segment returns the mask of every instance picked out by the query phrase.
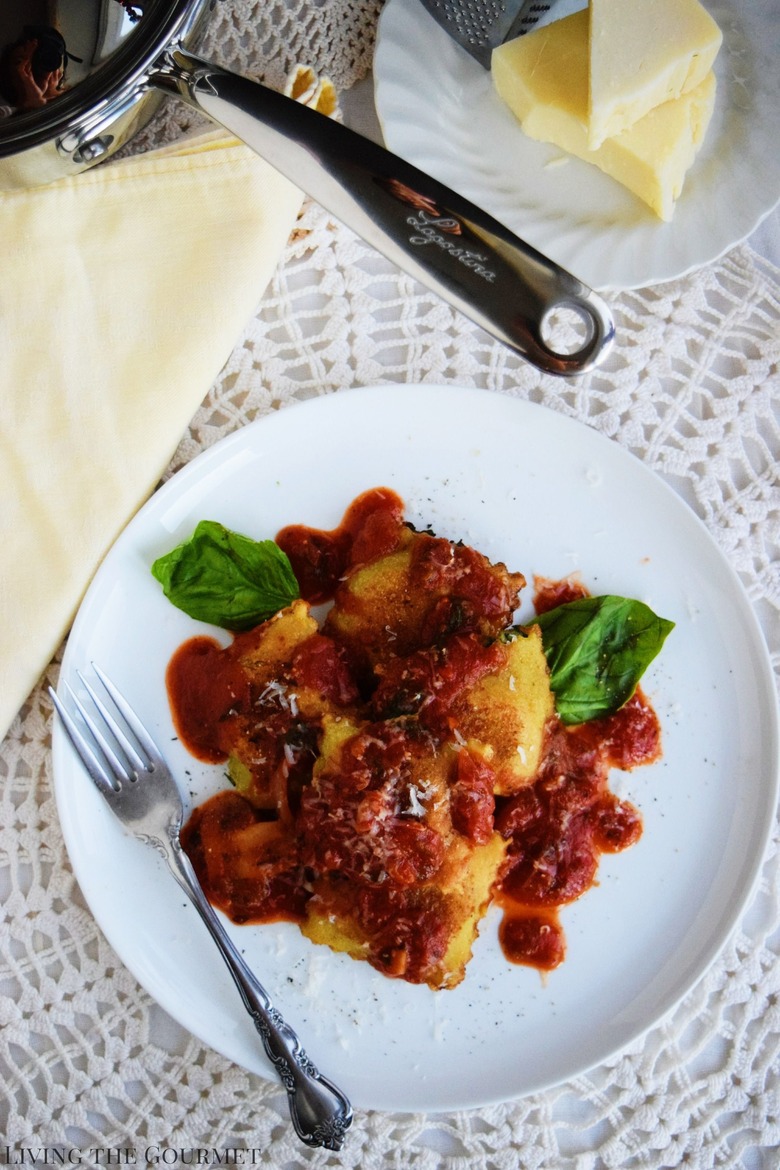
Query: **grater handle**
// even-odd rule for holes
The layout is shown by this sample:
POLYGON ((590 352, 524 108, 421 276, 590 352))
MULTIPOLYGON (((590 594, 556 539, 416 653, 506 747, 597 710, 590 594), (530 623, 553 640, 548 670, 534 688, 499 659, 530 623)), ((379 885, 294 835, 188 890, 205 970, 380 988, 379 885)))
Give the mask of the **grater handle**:
POLYGON ((532 31, 540 22, 545 24, 587 6, 588 0, 419 0, 422 6, 452 39, 486 70, 490 70, 493 50, 500 45, 532 31))

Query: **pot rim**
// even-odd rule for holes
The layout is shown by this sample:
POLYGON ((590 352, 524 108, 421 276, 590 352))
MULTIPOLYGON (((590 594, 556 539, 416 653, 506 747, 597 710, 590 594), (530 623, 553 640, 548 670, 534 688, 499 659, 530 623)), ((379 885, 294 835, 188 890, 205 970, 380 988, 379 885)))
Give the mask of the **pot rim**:
POLYGON ((136 93, 139 97, 146 89, 146 79, 167 48, 175 46, 178 37, 186 32, 203 7, 212 5, 213 0, 156 0, 155 6, 108 59, 74 87, 73 91, 64 93, 46 108, 0 119, 0 157, 36 147, 77 127, 97 114, 106 115, 112 105, 136 93))

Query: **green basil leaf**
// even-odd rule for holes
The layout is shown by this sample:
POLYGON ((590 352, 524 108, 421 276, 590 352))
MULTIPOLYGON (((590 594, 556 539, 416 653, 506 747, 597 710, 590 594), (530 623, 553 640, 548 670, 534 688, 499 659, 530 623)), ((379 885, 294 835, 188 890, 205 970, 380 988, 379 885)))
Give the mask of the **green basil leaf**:
POLYGON ((533 623, 540 627, 558 714, 565 724, 577 724, 612 714, 629 700, 646 668, 659 652, 674 623, 658 616, 645 603, 612 595, 586 597, 563 604, 535 618, 533 623))
POLYGON ((286 554, 271 540, 258 541, 231 531, 218 522, 205 520, 200 522, 190 538, 153 563, 151 570, 171 602, 193 618, 232 630, 248 629, 269 618, 300 596, 299 586, 286 554))

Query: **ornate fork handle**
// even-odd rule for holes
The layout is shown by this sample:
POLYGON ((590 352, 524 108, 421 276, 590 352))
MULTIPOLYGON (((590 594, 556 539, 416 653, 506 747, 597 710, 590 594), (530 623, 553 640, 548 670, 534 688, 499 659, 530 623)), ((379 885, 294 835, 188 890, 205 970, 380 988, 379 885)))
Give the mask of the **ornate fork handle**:
POLYGON ((247 966, 225 932, 216 914, 204 895, 188 857, 175 839, 170 850, 163 847, 164 855, 178 883, 191 899, 218 947, 260 1036, 265 1050, 287 1092, 291 1119, 297 1134, 306 1145, 339 1151, 352 1120, 352 1106, 342 1092, 320 1073, 305 1053, 296 1034, 274 1006, 268 994, 247 966))

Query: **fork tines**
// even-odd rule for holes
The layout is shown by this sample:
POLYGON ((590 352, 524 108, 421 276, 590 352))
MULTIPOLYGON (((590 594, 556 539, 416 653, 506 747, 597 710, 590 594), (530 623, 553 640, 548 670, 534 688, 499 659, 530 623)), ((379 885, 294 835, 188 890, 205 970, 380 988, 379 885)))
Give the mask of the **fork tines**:
POLYGON ((94 707, 99 719, 92 714, 65 679, 62 684, 82 726, 74 718, 53 688, 49 688, 50 695, 69 739, 93 781, 105 793, 107 786, 118 792, 123 783, 131 783, 141 771, 148 771, 154 762, 157 752, 145 729, 122 695, 100 668, 94 662, 92 666, 103 687, 128 727, 123 729, 95 689, 80 671, 76 672, 94 707))

